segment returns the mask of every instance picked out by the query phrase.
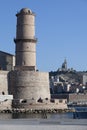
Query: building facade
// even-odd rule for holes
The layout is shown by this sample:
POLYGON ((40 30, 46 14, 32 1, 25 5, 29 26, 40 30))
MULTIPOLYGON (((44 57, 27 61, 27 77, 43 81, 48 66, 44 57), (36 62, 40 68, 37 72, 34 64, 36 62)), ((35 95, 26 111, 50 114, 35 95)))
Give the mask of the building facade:
POLYGON ((0 70, 2 70, 9 71, 14 70, 15 62, 15 56, 11 54, 1 51, 0 52, 0 70))

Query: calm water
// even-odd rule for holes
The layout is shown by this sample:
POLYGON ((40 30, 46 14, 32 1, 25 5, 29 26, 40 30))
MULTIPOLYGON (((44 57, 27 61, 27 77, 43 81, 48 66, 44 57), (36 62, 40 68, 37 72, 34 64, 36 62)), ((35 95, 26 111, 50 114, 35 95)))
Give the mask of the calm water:
POLYGON ((37 118, 41 119, 39 118, 44 119, 60 119, 69 118, 73 119, 73 113, 63 113, 59 114, 61 113, 55 114, 44 114, 46 115, 42 114, 34 114, 20 113, 15 113, 17 114, 13 113, 15 114, 1 113, 0 115, 0 119, 37 119, 37 118))

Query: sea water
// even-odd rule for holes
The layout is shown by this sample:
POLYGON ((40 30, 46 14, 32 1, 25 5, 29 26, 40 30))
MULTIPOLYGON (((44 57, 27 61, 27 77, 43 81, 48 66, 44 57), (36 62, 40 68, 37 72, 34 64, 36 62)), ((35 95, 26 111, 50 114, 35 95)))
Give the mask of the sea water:
MULTIPOLYGON (((38 114, 30 113, 0 113, 0 118, 1 120, 6 119, 61 119, 59 120, 66 119, 73 119, 73 112, 65 112, 63 113, 45 113, 47 114, 42 113, 38 114)), ((87 112, 87 107, 75 107, 76 111, 80 111, 87 112)), ((86 116, 85 118, 87 118, 86 116)))
MULTIPOLYGON (((49 113, 45 115, 43 114, 36 114, 20 113, 12 113, 14 114, 8 113, 0 113, 0 130, 10 130, 8 129, 13 130, 17 129, 20 130, 69 130, 67 129, 74 130, 87 130, 87 119, 73 119, 73 114, 72 112, 69 112, 65 113, 57 113, 49 114, 49 113)), ((80 109, 82 108, 77 108, 77 110, 80 109)))

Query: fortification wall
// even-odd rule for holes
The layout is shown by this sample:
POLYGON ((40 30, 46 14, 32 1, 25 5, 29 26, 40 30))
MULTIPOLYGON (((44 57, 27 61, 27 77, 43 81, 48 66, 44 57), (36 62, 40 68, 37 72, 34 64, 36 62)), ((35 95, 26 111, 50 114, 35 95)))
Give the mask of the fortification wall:
POLYGON ((41 110, 45 109, 45 110, 58 109, 67 109, 67 104, 63 103, 55 104, 57 103, 43 103, 29 104, 25 103, 21 103, 18 105, 17 103, 16 108, 23 108, 28 109, 32 110, 30 109, 35 110, 41 110))
POLYGON ((87 100, 87 93, 77 93, 79 94, 75 93, 71 93, 73 94, 52 94, 51 97, 53 99, 65 99, 63 98, 67 99, 68 102, 86 102, 87 100))
POLYGON ((46 99, 44 98, 50 99, 49 83, 49 77, 48 73, 44 72, 27 71, 26 71, 13 71, 9 73, 10 83, 10 91, 11 95, 13 92, 14 99, 20 100, 21 99, 32 99, 37 101, 38 100, 41 98, 42 99, 46 99))
POLYGON ((0 70, 0 95, 3 95, 1 94, 6 95, 8 94, 8 71, 4 71, 0 70))
POLYGON ((12 109, 12 105, 13 95, 0 95, 0 110, 3 110, 12 109))
POLYGON ((82 93, 84 94, 77 93, 79 94, 69 94, 69 102, 76 102, 83 101, 87 101, 87 92, 86 94, 82 93))

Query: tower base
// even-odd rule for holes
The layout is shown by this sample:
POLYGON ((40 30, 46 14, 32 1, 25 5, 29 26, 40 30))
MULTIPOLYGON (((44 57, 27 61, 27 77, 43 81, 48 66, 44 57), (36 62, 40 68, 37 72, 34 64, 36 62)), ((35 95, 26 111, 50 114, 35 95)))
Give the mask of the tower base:
POLYGON ((16 71, 11 71, 9 74, 9 93, 12 94, 13 94, 13 100, 14 98, 13 105, 15 107, 19 106, 23 108, 23 107, 25 108, 26 106, 26 109, 28 105, 29 107, 29 104, 36 104, 38 102, 43 102, 43 100, 50 100, 50 94, 49 81, 49 77, 48 73, 44 72, 28 71, 24 71, 14 70, 16 71))

